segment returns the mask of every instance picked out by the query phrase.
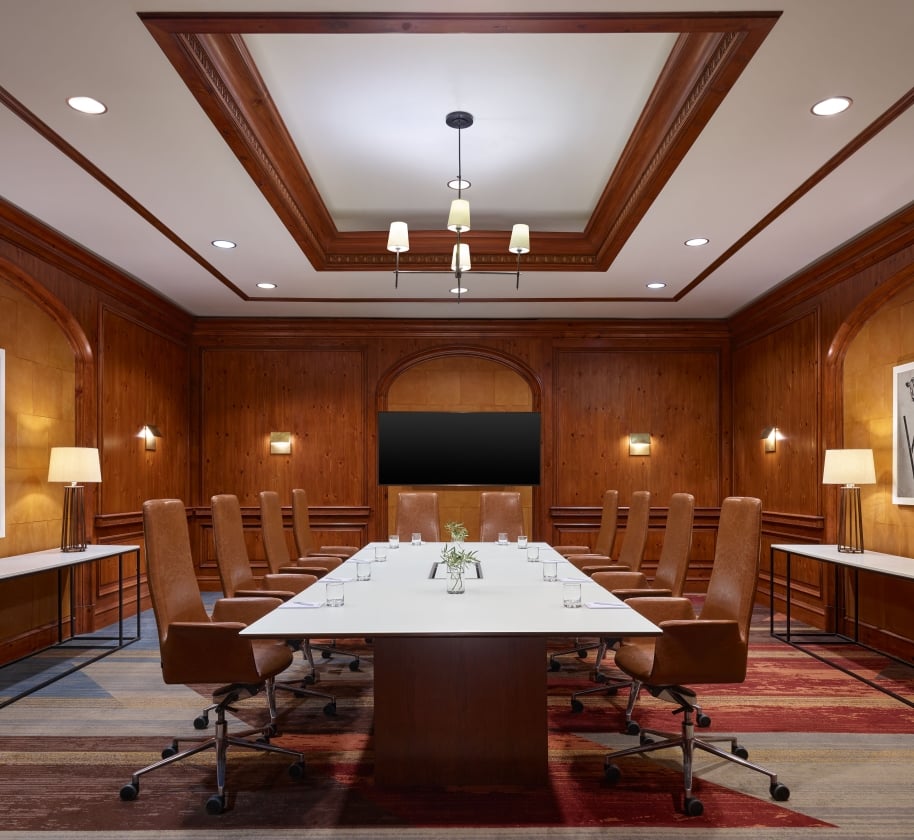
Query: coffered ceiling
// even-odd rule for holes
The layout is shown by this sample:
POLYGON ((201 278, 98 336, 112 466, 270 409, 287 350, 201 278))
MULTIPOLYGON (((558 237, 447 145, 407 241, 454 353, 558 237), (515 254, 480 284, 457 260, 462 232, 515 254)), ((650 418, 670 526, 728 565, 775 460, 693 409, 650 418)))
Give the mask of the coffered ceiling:
POLYGON ((914 144, 914 6, 907 0, 783 0, 775 2, 502 2, 342 2, 338 3, 189 0, 4 0, 0 14, 0 193, 6 200, 196 316, 276 317, 724 318, 913 201, 911 149, 914 144), (459 133, 461 168, 469 187, 472 264, 458 302, 449 265, 455 235, 445 228, 458 161, 458 133, 444 122, 454 109, 472 112, 474 123, 459 133), (407 221, 411 238, 395 285, 395 256, 386 249, 388 224, 407 221), (519 261, 506 249, 514 221, 529 224, 531 251, 519 261), (839 94, 853 101, 839 116, 814 117, 813 103, 839 94), (103 115, 82 115, 66 105, 72 95, 94 96, 108 107, 103 115), (226 251, 210 244, 218 238, 237 243, 226 251), (683 244, 693 236, 710 240, 699 248, 683 244))

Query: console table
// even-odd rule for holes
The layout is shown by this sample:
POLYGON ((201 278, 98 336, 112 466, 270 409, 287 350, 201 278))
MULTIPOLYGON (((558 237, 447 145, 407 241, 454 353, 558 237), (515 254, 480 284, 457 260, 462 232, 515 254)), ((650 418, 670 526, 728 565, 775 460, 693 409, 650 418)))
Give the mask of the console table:
POLYGON ((330 574, 347 580, 343 607, 328 607, 324 602, 324 583, 320 581, 240 632, 243 636, 293 639, 371 637, 374 654, 374 728, 375 782, 381 785, 543 785, 548 782, 547 679, 547 637, 657 636, 660 629, 582 573, 544 543, 538 543, 541 559, 557 560, 559 577, 580 581, 584 606, 575 610, 563 607, 562 582, 544 582, 541 562, 530 562, 516 544, 466 543, 467 548, 477 551, 478 569, 467 577, 465 594, 447 594, 446 579, 437 565, 443 544, 402 545, 387 552, 386 563, 373 562, 370 581, 356 581, 355 562, 373 557, 374 545, 368 545, 330 574))
POLYGON ((772 544, 770 551, 770 577, 773 588, 775 554, 779 552, 786 556, 786 582, 785 603, 786 625, 784 632, 775 632, 775 609, 773 593, 770 602, 770 635, 795 647, 913 708, 913 701, 805 647, 809 644, 835 642, 857 645, 880 654, 901 664, 911 666, 911 663, 861 642, 859 636, 859 572, 862 570, 914 581, 914 559, 867 550, 861 553, 839 552, 836 545, 772 544), (793 631, 791 625, 791 562, 794 555, 831 564, 834 570, 835 604, 832 629, 824 631, 793 631), (841 585, 841 575, 850 572, 853 577, 853 635, 840 632, 838 628, 839 616, 844 613, 844 591, 841 585))
POLYGON ((96 656, 90 657, 0 702, 2 708, 44 687, 141 638, 139 605, 137 609, 135 635, 127 636, 124 629, 124 556, 134 554, 136 570, 136 592, 140 593, 140 547, 133 545, 89 545, 84 551, 68 552, 52 549, 0 558, 0 580, 8 580, 53 571, 57 571, 57 642, 41 650, 46 650, 52 647, 68 647, 78 649, 103 649, 96 656), (69 605, 70 609, 69 620, 65 621, 63 613, 63 598, 64 580, 78 566, 117 556, 118 562, 118 635, 101 635, 95 634, 75 635, 75 594, 72 584, 70 588, 69 605), (64 625, 69 623, 69 634, 65 639, 64 625))

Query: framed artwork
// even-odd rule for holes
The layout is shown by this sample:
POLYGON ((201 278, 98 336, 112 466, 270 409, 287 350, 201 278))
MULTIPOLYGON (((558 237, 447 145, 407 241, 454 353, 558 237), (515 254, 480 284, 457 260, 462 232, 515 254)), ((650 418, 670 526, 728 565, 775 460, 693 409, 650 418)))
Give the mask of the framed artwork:
POLYGON ((914 505, 914 361, 893 367, 893 450, 892 499, 895 504, 914 505))

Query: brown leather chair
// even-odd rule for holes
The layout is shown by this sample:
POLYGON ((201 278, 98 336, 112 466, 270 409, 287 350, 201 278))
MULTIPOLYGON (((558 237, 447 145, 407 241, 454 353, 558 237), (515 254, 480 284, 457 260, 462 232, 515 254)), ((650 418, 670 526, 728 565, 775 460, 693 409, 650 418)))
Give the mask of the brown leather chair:
POLYGON ((508 540, 515 541, 518 536, 526 533, 524 524, 520 493, 507 491, 485 491, 480 494, 480 542, 493 542, 497 540, 499 533, 506 533, 508 540))
POLYGON ((618 490, 606 490, 603 495, 600 529, 592 548, 585 545, 553 545, 553 549, 563 556, 574 554, 593 554, 611 557, 613 550, 617 528, 618 510, 618 490))
POLYGON ((567 559, 580 569, 591 575, 594 571, 639 571, 646 545, 649 528, 650 507, 651 495, 649 491, 636 491, 632 495, 626 520, 626 525, 618 557, 615 561, 610 554, 586 553, 569 555, 567 559))
POLYGON ((239 635, 239 631, 280 604, 278 599, 266 597, 217 600, 211 619, 203 604, 195 574, 184 503, 177 499, 149 500, 143 506, 148 585, 158 632, 163 680, 167 684, 220 684, 212 693, 217 716, 213 738, 175 739, 162 753, 162 759, 135 772, 130 783, 121 787, 120 798, 128 802, 138 797, 142 775, 210 749, 215 749, 217 792, 208 798, 205 810, 214 815, 225 809, 226 751, 230 745, 290 756, 294 761, 289 772, 296 779, 304 774, 304 754, 268 743, 276 733, 275 678, 292 663, 292 652, 284 642, 248 639, 239 635), (269 725, 229 735, 226 717, 227 706, 265 689, 268 700, 269 725), (191 740, 195 745, 179 752, 179 741, 191 740))
POLYGON ((679 735, 642 728, 640 746, 613 752, 605 758, 605 777, 612 783, 622 777, 616 759, 673 747, 681 749, 683 759, 684 811, 691 816, 702 814, 702 802, 692 795, 692 771, 694 750, 701 750, 769 776, 771 795, 777 802, 789 799, 789 789, 778 781, 776 774, 747 760, 748 753, 734 737, 696 738, 693 727, 706 727, 711 723, 696 701, 696 694, 686 684, 731 684, 744 682, 747 668, 749 632, 759 571, 761 500, 748 497, 728 497, 722 504, 713 566, 704 603, 696 618, 690 599, 645 597, 632 599, 629 604, 659 626, 664 633, 657 638, 624 640, 615 653, 615 664, 634 681, 645 686, 653 696, 675 703, 683 718, 679 735), (730 743, 729 753, 714 744, 721 741, 730 743))
MULTIPOLYGON (((661 552, 654 580, 650 582, 643 572, 621 571, 595 572, 591 578, 621 600, 646 596, 665 597, 681 596, 684 590, 689 564, 694 514, 694 495, 686 493, 675 493, 670 499, 661 552)), ((607 650, 612 646, 619 643, 618 639, 603 638, 595 658, 594 672, 595 678, 602 685, 573 693, 571 699, 571 710, 578 713, 584 709, 579 697, 602 692, 613 694, 623 686, 635 687, 629 678, 606 678, 599 670, 607 650)), ((626 716, 629 723, 637 691, 630 700, 626 716)))
POLYGON ((358 551, 357 547, 342 545, 323 545, 316 548, 310 524, 310 517, 307 496, 305 489, 292 489, 293 535, 297 553, 300 558, 307 558, 316 555, 336 557, 342 560, 351 557, 358 551))
MULTIPOLYGON (((260 581, 255 578, 250 563, 244 533, 240 504, 237 496, 230 494, 218 494, 211 498, 212 524, 216 560, 224 596, 231 597, 253 597, 262 596, 273 597, 285 601, 317 582, 317 576, 309 574, 266 573, 260 581)), ((332 695, 303 688, 280 682, 276 687, 292 691, 300 696, 309 695, 329 700, 324 709, 325 714, 332 717, 336 712, 336 701, 332 695)), ((301 650, 310 667, 310 674, 305 684, 314 684, 318 679, 310 643, 307 639, 288 641, 301 650)))
POLYGON ((399 492, 398 497, 394 533, 398 534, 402 542, 409 542, 413 533, 421 533, 423 542, 440 542, 439 510, 438 497, 437 492, 423 491, 421 492, 399 492))

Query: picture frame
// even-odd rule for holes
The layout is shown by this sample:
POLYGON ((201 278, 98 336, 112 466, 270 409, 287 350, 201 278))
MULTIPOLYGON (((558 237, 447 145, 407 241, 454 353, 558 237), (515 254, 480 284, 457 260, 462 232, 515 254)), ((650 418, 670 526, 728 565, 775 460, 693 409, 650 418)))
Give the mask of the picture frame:
POLYGON ((898 505, 914 505, 914 361, 893 367, 893 431, 892 502, 898 505))

